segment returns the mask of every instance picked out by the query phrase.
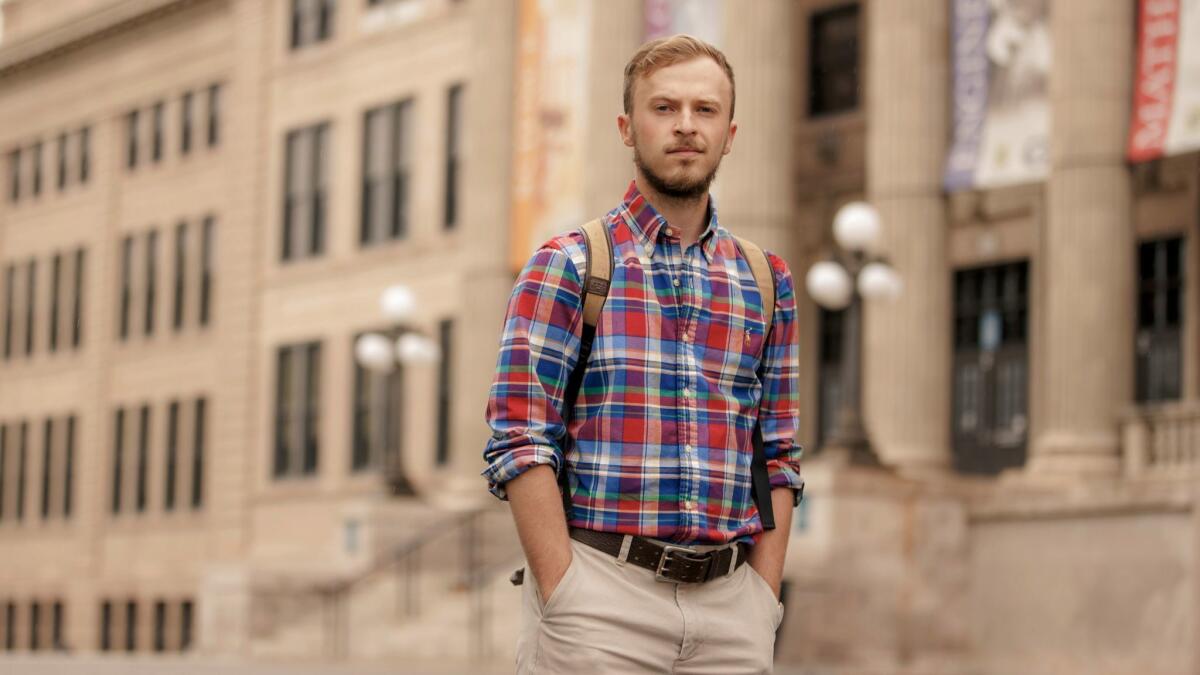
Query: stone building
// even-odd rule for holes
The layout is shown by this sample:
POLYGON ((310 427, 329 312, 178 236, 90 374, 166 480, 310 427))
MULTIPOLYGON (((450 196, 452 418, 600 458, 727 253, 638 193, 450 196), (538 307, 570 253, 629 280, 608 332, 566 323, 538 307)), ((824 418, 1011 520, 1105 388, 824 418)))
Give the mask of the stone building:
MULTIPOLYGON (((719 43, 736 69, 740 132, 716 185, 723 223, 787 257, 798 280, 834 247, 829 225, 841 204, 866 199, 882 214, 884 254, 906 284, 897 301, 866 303, 862 353, 865 427, 886 471, 841 465, 822 455, 841 393, 841 315, 802 300, 802 430, 808 487, 792 539, 778 661, 873 673, 1192 673, 1200 664, 1195 467, 1200 446, 1200 246, 1200 155, 1185 143, 1136 160, 1128 149, 1147 62, 1139 59, 1139 3, 1134 0, 753 0, 579 0, 0 0, 0 583, 0 651, 134 652, 317 660, 510 658, 516 608, 506 574, 521 563, 505 508, 486 495, 480 477, 484 406, 514 264, 545 232, 613 207, 631 175, 627 150, 616 141, 623 63, 648 34, 687 29, 719 43), (408 326, 438 343, 441 359, 378 376, 355 365, 355 338, 389 326, 378 300, 395 283, 412 289, 418 305, 408 326), (974 112, 985 137, 963 177, 952 176, 974 112), (995 140, 1042 138, 1017 172, 995 140), (989 104, 973 106, 971 78, 987 71, 989 104), (976 52, 994 65, 971 70, 976 52)), ((1174 27, 1184 46, 1198 19, 1179 9, 1174 27)), ((1194 97, 1184 69, 1175 82, 1177 101, 1194 97)))

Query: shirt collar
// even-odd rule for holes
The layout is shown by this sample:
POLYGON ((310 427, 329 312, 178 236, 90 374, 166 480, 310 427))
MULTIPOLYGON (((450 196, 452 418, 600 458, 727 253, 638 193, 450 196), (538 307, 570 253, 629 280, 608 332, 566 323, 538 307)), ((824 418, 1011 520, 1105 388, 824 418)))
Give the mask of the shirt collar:
MULTIPOLYGON (((665 236, 664 229, 668 227, 666 220, 655 209, 638 189, 635 181, 632 180, 623 200, 622 207, 626 221, 633 233, 637 244, 642 247, 648 257, 653 257, 660 235, 665 236)), ((717 235, 719 227, 715 200, 710 193, 708 204, 708 221, 705 230, 700 237, 701 250, 708 263, 712 261, 717 249, 717 235)))

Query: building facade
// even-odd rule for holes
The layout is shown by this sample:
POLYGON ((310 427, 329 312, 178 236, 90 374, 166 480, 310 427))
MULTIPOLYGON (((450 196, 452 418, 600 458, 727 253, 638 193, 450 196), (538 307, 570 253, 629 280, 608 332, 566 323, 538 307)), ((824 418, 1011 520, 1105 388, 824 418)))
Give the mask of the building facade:
MULTIPOLYGON (((633 173, 616 131, 624 62, 647 36, 690 31, 721 45, 737 72, 739 134, 715 187, 723 224, 785 256, 797 280, 833 250, 832 215, 847 201, 868 200, 883 216, 884 254, 905 281, 899 300, 866 303, 863 360, 864 419, 875 451, 892 472, 881 476, 821 462, 842 389, 841 316, 801 296, 802 443, 810 450, 810 498, 796 518, 779 660, 900 672, 1034 672, 1033 666, 1075 672, 1189 672, 1200 659, 1193 469, 1200 443, 1200 245, 1200 154, 1185 142, 1146 156, 1131 153, 1139 99, 1156 81, 1141 44, 1169 31, 1137 0, 1010 2, 943 0, 649 0, 532 2, 515 0, 10 0, 0 3, 0 560, 0 645, 5 651, 152 652, 290 658, 468 657, 437 634, 467 628, 490 649, 509 654, 517 601, 503 579, 521 559, 504 512, 479 479, 486 399, 504 307, 519 261, 546 236, 614 207, 633 173), (440 360, 378 375, 355 364, 356 337, 389 329, 378 299, 393 284, 409 286, 419 302, 410 326, 439 344, 440 360), (1154 632, 1155 616, 1172 616, 1174 629, 1154 632), (402 612, 377 598, 404 597, 402 612)), ((1173 31, 1188 37, 1200 18, 1177 10, 1173 31)), ((1174 98, 1185 103, 1193 86, 1181 69, 1174 98)))

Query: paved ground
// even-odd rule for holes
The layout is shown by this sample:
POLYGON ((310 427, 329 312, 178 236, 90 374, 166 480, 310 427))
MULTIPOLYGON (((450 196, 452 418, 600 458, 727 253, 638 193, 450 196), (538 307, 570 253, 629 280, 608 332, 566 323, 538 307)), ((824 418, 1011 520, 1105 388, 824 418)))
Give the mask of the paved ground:
MULTIPOLYGON (((510 675, 513 671, 512 664, 481 664, 477 666, 440 667, 436 664, 348 665, 241 663, 143 657, 137 658, 114 657, 108 658, 86 656, 73 658, 51 657, 0 657, 0 675, 510 675)), ((777 668, 774 675, 822 675, 816 672, 795 669, 777 668)))
POLYGON ((512 668, 480 666, 474 667, 439 668, 436 664, 420 665, 397 664, 393 666, 296 664, 215 662, 184 659, 78 657, 73 659, 20 657, 6 658, 0 657, 0 675, 426 675, 499 675, 512 672, 512 668))

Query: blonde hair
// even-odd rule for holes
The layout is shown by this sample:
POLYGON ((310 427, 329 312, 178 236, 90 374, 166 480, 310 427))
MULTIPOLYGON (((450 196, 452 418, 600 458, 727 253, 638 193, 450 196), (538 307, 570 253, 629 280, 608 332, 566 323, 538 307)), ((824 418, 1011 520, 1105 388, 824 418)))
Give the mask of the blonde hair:
POLYGON ((702 40, 686 34, 678 34, 647 42, 638 49, 625 67, 623 99, 624 111, 627 116, 631 113, 633 104, 633 88, 637 79, 647 76, 662 68, 699 57, 709 57, 722 68, 728 77, 731 87, 730 119, 732 119, 736 97, 733 70, 724 54, 714 46, 702 40))

